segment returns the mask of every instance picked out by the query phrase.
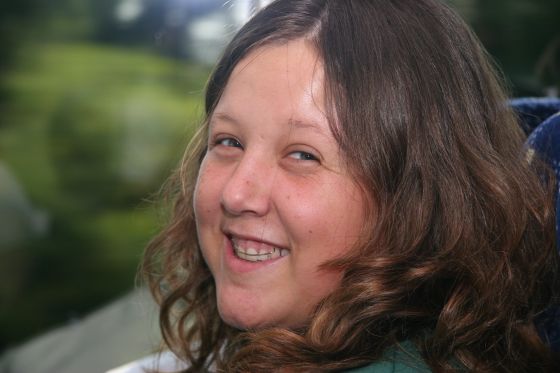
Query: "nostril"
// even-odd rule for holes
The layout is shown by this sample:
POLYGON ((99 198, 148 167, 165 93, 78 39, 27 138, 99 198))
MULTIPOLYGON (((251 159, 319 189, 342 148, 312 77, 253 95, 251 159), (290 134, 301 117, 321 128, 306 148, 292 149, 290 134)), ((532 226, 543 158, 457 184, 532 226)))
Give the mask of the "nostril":
POLYGON ((221 203, 224 209, 231 214, 238 215, 245 213, 251 213, 259 215, 267 214, 269 204, 270 192, 266 188, 256 185, 250 181, 246 180, 236 185, 230 185, 228 190, 224 190, 222 197, 221 203))

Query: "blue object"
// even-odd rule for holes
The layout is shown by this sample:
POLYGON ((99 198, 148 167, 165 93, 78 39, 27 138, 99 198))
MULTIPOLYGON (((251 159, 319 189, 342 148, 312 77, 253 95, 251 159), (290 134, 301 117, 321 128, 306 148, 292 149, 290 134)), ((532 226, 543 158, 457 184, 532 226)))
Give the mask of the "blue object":
POLYGON ((530 97, 525 97, 523 98, 518 98, 510 100, 510 104, 520 119, 520 123, 526 134, 529 135, 538 126, 547 119, 560 111, 560 98, 538 97, 539 98, 530 97))
POLYGON ((540 157, 550 165, 554 171, 556 178, 556 187, 557 187, 555 195, 556 203, 556 229, 558 237, 557 243, 560 245, 560 199, 558 196, 560 192, 560 111, 547 119, 532 132, 527 141, 528 147, 538 153, 540 157))
MULTIPOLYGON (((527 151, 535 153, 553 169, 556 177, 556 191, 555 196, 557 245, 560 250, 560 130, 560 98, 522 98, 511 101, 511 105, 518 115, 522 126, 529 136, 526 142, 527 151)), ((551 307, 540 315, 534 322, 542 338, 555 352, 560 352, 560 307, 551 307)))

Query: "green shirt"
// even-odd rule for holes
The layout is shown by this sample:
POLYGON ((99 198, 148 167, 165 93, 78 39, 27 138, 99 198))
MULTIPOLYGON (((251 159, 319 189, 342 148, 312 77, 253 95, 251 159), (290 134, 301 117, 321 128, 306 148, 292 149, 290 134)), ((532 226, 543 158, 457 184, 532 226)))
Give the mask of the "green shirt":
POLYGON ((403 342, 398 345, 394 346, 385 353, 383 358, 379 361, 363 367, 350 370, 346 373, 426 373, 430 373, 431 369, 425 363, 415 345, 411 342, 403 342))

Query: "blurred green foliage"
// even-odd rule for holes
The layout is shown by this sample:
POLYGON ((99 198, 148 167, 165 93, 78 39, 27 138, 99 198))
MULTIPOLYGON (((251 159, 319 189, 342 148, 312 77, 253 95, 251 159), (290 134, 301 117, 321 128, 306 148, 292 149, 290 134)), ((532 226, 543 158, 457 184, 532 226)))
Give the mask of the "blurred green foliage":
POLYGON ((201 113, 201 92, 208 74, 207 68, 159 57, 150 53, 82 43, 65 44, 30 44, 18 52, 18 64, 1 82, 8 95, 1 105, 0 148, 2 160, 22 186, 30 201, 47 215, 47 228, 44 234, 13 247, 0 249, 0 287, 2 299, 0 306, 0 341, 17 341, 48 326, 77 317, 132 287, 142 249, 158 227, 157 214, 151 204, 141 202, 156 191, 178 161, 201 113))

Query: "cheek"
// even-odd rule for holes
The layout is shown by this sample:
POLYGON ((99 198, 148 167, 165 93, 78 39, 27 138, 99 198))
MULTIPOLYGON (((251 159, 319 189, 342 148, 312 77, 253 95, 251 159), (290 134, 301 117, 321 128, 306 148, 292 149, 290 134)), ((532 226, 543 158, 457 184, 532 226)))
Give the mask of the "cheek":
POLYGON ((327 258, 342 253, 353 245, 358 238, 363 226, 365 218, 364 203, 363 199, 355 186, 340 182, 324 183, 321 190, 308 193, 298 193, 286 198, 286 204, 293 213, 293 229, 298 232, 297 236, 302 244, 313 247, 317 258, 327 258))
POLYGON ((219 208, 221 189, 220 181, 217 173, 213 172, 213 169, 203 162, 200 168, 197 179, 194 192, 193 204, 196 222, 198 224, 207 220, 212 217, 212 215, 216 213, 216 209, 219 208))
POLYGON ((220 201, 221 191, 217 174, 203 162, 199 171, 193 197, 193 204, 197 234, 198 243, 203 257, 213 275, 219 266, 219 258, 218 251, 214 249, 218 244, 216 232, 219 226, 220 214, 221 210, 220 205, 220 201))

